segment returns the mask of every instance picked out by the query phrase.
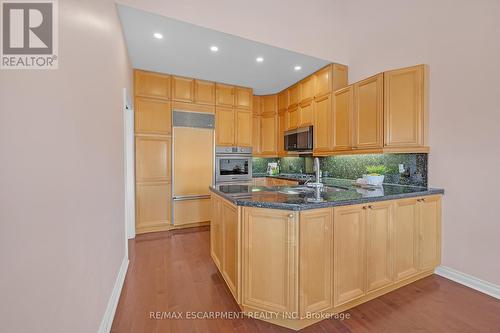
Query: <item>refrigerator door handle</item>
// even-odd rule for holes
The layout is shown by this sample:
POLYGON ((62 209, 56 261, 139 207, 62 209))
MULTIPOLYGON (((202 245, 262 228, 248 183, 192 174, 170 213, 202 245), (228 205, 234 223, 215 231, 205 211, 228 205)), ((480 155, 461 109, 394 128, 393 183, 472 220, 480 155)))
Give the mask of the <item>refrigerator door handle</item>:
POLYGON ((205 199, 209 199, 212 197, 209 195, 190 195, 186 196, 174 196, 173 199, 175 201, 181 201, 192 200, 205 199))

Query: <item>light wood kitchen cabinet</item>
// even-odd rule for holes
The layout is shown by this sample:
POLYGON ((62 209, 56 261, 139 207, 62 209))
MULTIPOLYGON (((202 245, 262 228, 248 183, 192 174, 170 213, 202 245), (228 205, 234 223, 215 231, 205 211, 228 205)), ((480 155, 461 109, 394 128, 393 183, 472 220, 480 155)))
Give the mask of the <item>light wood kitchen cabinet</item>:
POLYGON ((322 69, 313 74, 315 77, 315 91, 314 93, 315 97, 320 97, 331 92, 332 90, 332 68, 330 64, 322 69))
POLYGON ((282 113, 283 112, 287 110, 288 106, 288 99, 287 90, 284 90, 278 94, 277 98, 278 108, 278 112, 282 113))
POLYGON ((353 86, 349 86, 333 93, 333 150, 350 150, 352 147, 352 120, 353 98, 353 86))
POLYGON ((277 111, 277 95, 264 95, 266 96, 261 96, 262 100, 261 113, 276 113, 277 111))
POLYGON ((365 239, 366 235, 366 208, 362 205, 352 205, 354 206, 334 207, 334 278, 333 282, 334 288, 334 305, 338 306, 366 295, 366 243, 365 239))
POLYGON ((394 256, 393 249, 393 203, 389 201, 372 203, 367 206, 366 217, 366 287, 367 293, 374 291, 387 286, 393 283, 393 260, 394 256))
POLYGON ((299 84, 295 84, 287 89, 288 93, 288 108, 297 106, 300 101, 300 88, 299 84))
POLYGON ((176 76, 172 76, 172 100, 176 101, 185 102, 194 102, 195 86, 195 80, 191 78, 180 77, 176 76))
POLYGON ((289 107, 286 113, 286 127, 287 125, 286 131, 298 128, 299 124, 299 109, 298 105, 293 106, 289 107))
POLYGON ((213 105, 215 104, 215 83, 207 81, 199 80, 195 80, 194 91, 194 102, 198 104, 213 105))
POLYGON ((139 234, 146 232, 164 230, 168 229, 170 223, 171 213, 170 207, 171 193, 171 185, 167 182, 150 182, 146 183, 136 183, 136 233, 139 234))
POLYGON ((241 147, 241 146, 252 147, 252 111, 248 110, 240 109, 235 109, 235 119, 236 123, 235 128, 236 126, 235 137, 235 145, 241 147))
POLYGON ((303 318, 307 313, 322 312, 333 308, 333 218, 333 208, 324 208, 300 212, 300 223, 299 227, 300 233, 299 256, 300 260, 299 264, 300 298, 300 314, 303 318))
POLYGON ((140 136, 136 136, 135 140, 136 160, 136 182, 162 182, 170 181, 171 177, 170 167, 171 145, 171 137, 140 136))
POLYGON ((244 308, 257 309, 265 311, 282 312, 294 312, 298 311, 297 296, 298 277, 297 238, 298 226, 297 213, 289 211, 248 207, 243 207, 242 230, 242 304, 244 308))
POLYGON ((223 84, 217 83, 216 86, 216 105, 218 106, 229 107, 233 107, 235 103, 234 90, 234 86, 230 85, 223 84))
POLYGON ((277 114, 267 113, 261 115, 261 155, 268 156, 277 156, 277 114))
POLYGON ((261 152, 261 134, 260 127, 261 117, 258 115, 253 114, 252 119, 252 150, 253 156, 259 156, 261 152))
POLYGON ((300 102, 302 103, 311 101, 314 97, 315 93, 315 82, 316 76, 312 75, 311 75, 300 81, 299 85, 300 95, 300 102))
POLYGON ((134 70, 134 94, 137 96, 154 98, 163 99, 170 99, 171 93, 171 79, 170 75, 144 71, 138 70, 134 70))
POLYGON ((431 269, 439 265, 440 261, 441 245, 441 196, 430 196, 418 199, 419 217, 419 221, 418 225, 419 231, 418 237, 419 241, 419 269, 423 271, 431 269))
POLYGON ((252 106, 253 113, 256 115, 260 115, 262 112, 262 98, 263 97, 254 95, 253 97, 252 106))
POLYGON ((406 147, 423 146, 427 145, 427 102, 425 98, 426 82, 426 69, 425 65, 415 66, 384 72, 384 112, 385 134, 385 147, 406 147))
POLYGON ((298 123, 298 127, 301 127, 312 126, 314 121, 313 106, 313 99, 309 99, 305 101, 300 103, 299 110, 298 123))
POLYGON ((313 143, 314 145, 314 153, 323 152, 327 152, 332 150, 332 105, 331 94, 327 94, 315 99, 313 104, 314 114, 314 129, 313 133, 314 137, 313 143))
POLYGON ((396 282, 400 281, 417 274, 419 270, 418 249, 418 212, 417 199, 415 198, 410 198, 395 201, 394 214, 394 219, 396 223, 394 223, 394 251, 395 255, 394 268, 394 278, 396 282))
POLYGON ((281 156, 287 156, 287 151, 285 150, 284 143, 284 139, 286 128, 286 111, 278 114, 278 132, 277 147, 278 155, 281 156))
POLYGON ((353 147, 359 149, 382 148, 383 144, 383 75, 382 73, 361 81, 354 84, 354 138, 353 147))
POLYGON ((216 145, 223 146, 234 146, 235 142, 235 113, 233 108, 216 107, 216 145))
POLYGON ((240 235, 238 213, 238 207, 226 201, 222 201, 222 254, 222 268, 221 272, 231 292, 236 300, 239 300, 239 261, 240 251, 239 253, 240 245, 239 243, 240 235))
POLYGON ((222 263, 223 257, 222 253, 223 249, 223 241, 222 220, 223 222, 222 213, 223 202, 220 197, 216 195, 211 196, 212 209, 212 213, 210 225, 210 250, 211 256, 219 270, 222 271, 222 263))
POLYGON ((252 101, 253 97, 252 90, 251 88, 237 87, 235 87, 235 107, 242 109, 246 109, 251 110, 252 108, 252 101))
POLYGON ((167 135, 171 135, 171 130, 172 126, 171 121, 171 103, 168 101, 139 97, 135 97, 135 134, 148 134, 167 135))

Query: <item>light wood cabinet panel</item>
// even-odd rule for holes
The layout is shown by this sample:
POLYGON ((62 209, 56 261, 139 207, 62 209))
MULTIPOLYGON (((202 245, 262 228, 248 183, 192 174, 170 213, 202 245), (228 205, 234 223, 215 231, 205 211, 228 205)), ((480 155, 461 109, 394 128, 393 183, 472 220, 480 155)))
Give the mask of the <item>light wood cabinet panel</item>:
POLYGON ((410 199, 403 199, 395 201, 394 224, 394 254, 395 258, 394 269, 394 278, 396 282, 403 280, 418 273, 418 214, 417 199, 412 198, 410 199))
POLYGON ((261 96, 257 96, 255 95, 253 96, 252 109, 254 114, 256 115, 260 115, 262 112, 262 100, 261 96))
POLYGON ((235 113, 233 108, 216 107, 216 145, 225 146, 233 146, 235 143, 235 113))
POLYGON ((262 100, 261 113, 276 113, 277 111, 277 95, 267 95, 265 96, 261 96, 262 100))
POLYGON ((299 84, 295 84, 287 89, 288 93, 288 105, 290 107, 288 108, 297 106, 300 101, 300 89, 299 84))
POLYGON ((311 75, 301 81, 300 81, 299 85, 300 93, 300 102, 307 102, 311 100, 314 97, 315 93, 315 76, 311 75))
POLYGON ((353 144, 355 148, 382 148, 383 144, 383 74, 379 74, 354 84, 354 142, 353 144))
POLYGON ((172 76, 172 100, 176 101, 187 102, 194 102, 194 89, 195 85, 194 83, 194 79, 190 78, 172 76))
POLYGON ((246 109, 251 110, 252 108, 252 102, 253 96, 252 89, 248 88, 239 87, 235 87, 235 106, 238 108, 246 109))
POLYGON ((197 223, 209 222, 211 218, 211 203, 209 198, 205 199, 200 199, 177 201, 173 201, 173 208, 174 216, 173 223, 177 226, 181 225, 185 225, 197 223))
POLYGON ((338 306, 361 297, 365 294, 366 255, 365 242, 365 219, 366 209, 359 205, 334 208, 334 305, 338 306))
POLYGON ((280 210, 244 207, 243 211, 242 252, 242 305, 267 311, 284 312, 292 312, 297 311, 296 293, 298 289, 298 243, 297 239, 298 223, 295 212, 280 210))
POLYGON ((252 111, 248 110, 235 109, 236 132, 236 136, 235 141, 236 146, 243 146, 252 147, 252 111))
POLYGON ((427 117, 426 113, 425 89, 425 74, 426 70, 424 65, 411 67, 384 72, 384 111, 385 133, 385 146, 389 147, 422 146, 426 144, 426 135, 427 127, 425 123, 427 117))
POLYGON ((328 151, 332 151, 332 105, 331 94, 326 94, 319 98, 314 100, 314 128, 313 132, 314 138, 313 142, 314 144, 314 152, 328 151))
POLYGON ((222 248, 223 244, 222 237, 222 201, 217 195, 212 195, 211 199, 212 201, 212 213, 210 225, 210 236, 211 256, 218 268, 222 271, 222 248))
POLYGON ((147 134, 170 135, 172 126, 171 119, 171 104, 170 102, 153 99, 139 97, 135 97, 135 134, 147 134))
POLYGON ((419 199, 419 224, 419 270, 425 270, 432 269, 440 264, 441 241, 441 200, 440 196, 431 196, 419 199))
POLYGON ((286 113, 279 113, 278 116, 278 134, 277 145, 278 143, 277 150, 279 155, 281 156, 285 156, 287 155, 287 151, 285 150, 284 143, 284 137, 286 129, 286 113))
POLYGON ((332 91, 336 91, 345 87, 348 85, 348 67, 345 65, 337 64, 333 64, 332 67, 332 91))
POLYGON ((216 83, 216 105, 219 106, 231 107, 234 106, 235 102, 234 91, 234 86, 216 83))
POLYGON ((160 183, 136 183, 136 233, 141 233, 151 231, 157 231, 160 229, 166 230, 168 228, 170 221, 170 204, 171 200, 170 187, 170 183, 164 182, 160 183))
POLYGON ((332 91, 332 67, 333 66, 329 65, 313 74, 315 77, 315 97, 319 97, 329 93, 332 91))
POLYGON ((139 70, 134 70, 134 92, 136 96, 155 98, 164 99, 170 99, 171 87, 171 76, 157 73, 143 71, 139 70))
POLYGON ((195 80, 194 91, 194 100, 196 104, 215 105, 215 83, 209 81, 195 80))
POLYGON ((239 298, 238 294, 239 282, 238 284, 239 276, 239 246, 238 213, 238 207, 225 201, 222 204, 222 228, 223 250, 222 274, 231 292, 237 301, 239 298))
POLYGON ((278 102, 278 112, 284 112, 287 110, 288 106, 288 101, 287 90, 285 90, 281 92, 278 94, 277 100, 278 98, 277 104, 278 102))
POLYGON ((300 271, 300 316, 305 316, 307 312, 311 313, 325 311, 333 307, 333 212, 333 208, 326 208, 300 212, 300 223, 299 227, 300 233, 299 263, 300 271))
POLYGON ((287 111, 286 116, 286 120, 287 130, 290 130, 298 128, 299 124, 299 107, 297 105, 290 107, 287 111))
POLYGON ((171 144, 171 139, 164 137, 151 137, 146 136, 142 137, 136 137, 135 139, 136 159, 136 182, 150 182, 169 181, 171 176, 170 170, 171 144))
POLYGON ((252 118, 252 152, 255 157, 261 153, 261 132, 260 128, 261 124, 260 125, 261 120, 259 115, 253 115, 252 118))
POLYGON ((334 128, 333 133, 333 150, 350 150, 352 147, 352 118, 353 96, 353 90, 352 85, 343 89, 336 91, 333 95, 333 124, 334 128))
POLYGON ((300 104, 299 117, 299 123, 298 127, 312 126, 314 121, 313 105, 313 101, 314 100, 310 99, 309 100, 300 104))
POLYGON ((261 154, 266 155, 277 155, 277 114, 262 114, 261 117, 261 154))
POLYGON ((366 227, 366 252, 367 260, 366 269, 367 281, 366 288, 367 292, 374 291, 392 284, 393 280, 393 223, 393 206, 392 202, 381 202, 368 205, 366 227))

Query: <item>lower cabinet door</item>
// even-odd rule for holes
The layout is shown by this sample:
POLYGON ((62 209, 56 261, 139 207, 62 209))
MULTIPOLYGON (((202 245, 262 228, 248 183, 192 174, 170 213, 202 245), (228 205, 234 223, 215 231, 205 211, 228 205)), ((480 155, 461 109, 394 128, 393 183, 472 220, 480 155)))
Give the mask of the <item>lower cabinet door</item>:
POLYGON ((299 237, 300 241, 299 253, 300 263, 299 279, 300 283, 299 290, 300 300, 300 314, 303 318, 309 313, 325 311, 333 307, 333 233, 333 208, 325 208, 306 211, 300 213, 299 237))
POLYGON ((156 183, 136 183, 136 233, 139 234, 149 232, 167 230, 170 224, 170 218, 171 212, 170 208, 171 194, 171 184, 167 182, 160 182, 156 183))
POLYGON ((394 278, 396 282, 403 280, 418 273, 418 212, 417 199, 413 198, 408 199, 403 199, 395 201, 394 224, 394 278))
POLYGON ((222 224, 223 254, 222 273, 232 294, 237 301, 239 300, 238 293, 238 282, 239 278, 238 273, 238 261, 239 255, 238 251, 239 245, 238 214, 238 208, 236 206, 224 201, 222 204, 222 224))
POLYGON ((366 252, 367 258, 366 273, 367 283, 366 287, 368 292, 376 290, 390 285, 393 281, 393 248, 392 244, 393 220, 393 202, 381 202, 368 205, 366 224, 366 252))
POLYGON ((211 252, 211 256, 219 270, 223 269, 221 265, 222 263, 222 201, 217 195, 212 195, 212 213, 210 227, 210 238, 211 252))
POLYGON ((423 271, 432 269, 439 265, 440 261, 440 257, 441 237, 440 233, 441 227, 441 200, 440 196, 430 196, 419 199, 418 203, 419 209, 419 269, 423 271))
POLYGON ((298 230, 297 213, 292 211, 244 207, 243 212, 242 249, 242 306, 251 307, 271 312, 297 312, 296 294, 298 287, 298 253, 297 234, 298 230))
POLYGON ((365 295, 366 267, 365 233, 366 211, 365 206, 361 205, 355 205, 351 206, 339 207, 334 208, 334 305, 338 306, 361 297, 365 295))

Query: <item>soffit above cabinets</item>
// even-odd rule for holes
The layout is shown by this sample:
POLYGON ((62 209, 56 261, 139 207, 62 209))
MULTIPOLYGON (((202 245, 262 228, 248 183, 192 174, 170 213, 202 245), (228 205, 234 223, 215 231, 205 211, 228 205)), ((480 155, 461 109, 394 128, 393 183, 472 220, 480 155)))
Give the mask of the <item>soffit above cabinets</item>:
POLYGON ((331 62, 228 34, 126 6, 117 5, 131 62, 134 68, 225 83, 253 88, 255 95, 274 94, 304 78, 331 62), (152 36, 156 33, 161 34, 162 38, 158 39, 152 36), (219 49, 214 53, 210 48, 215 45, 219 49), (255 60, 259 57, 263 57, 262 63, 255 60), (294 70, 295 65, 302 68, 298 71, 294 70))

